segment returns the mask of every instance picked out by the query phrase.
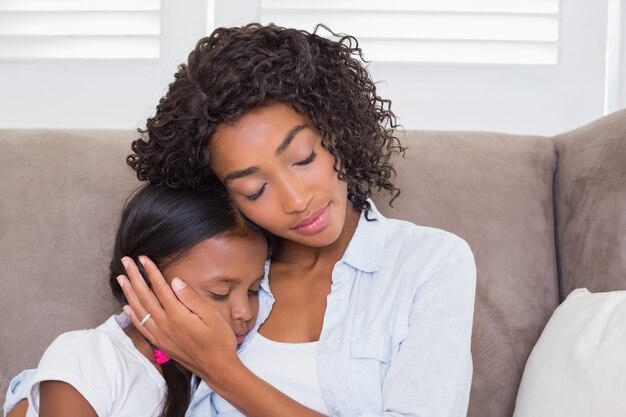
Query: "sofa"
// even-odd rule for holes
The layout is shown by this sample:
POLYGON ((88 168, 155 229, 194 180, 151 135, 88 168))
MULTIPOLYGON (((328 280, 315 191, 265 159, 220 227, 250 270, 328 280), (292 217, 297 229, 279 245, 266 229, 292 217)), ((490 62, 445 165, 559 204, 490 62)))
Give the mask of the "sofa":
MULTIPOLYGON (((552 137, 530 136, 485 132, 407 131, 401 137, 407 147, 406 156, 395 161, 401 195, 390 208, 385 194, 375 196, 376 205, 387 215, 452 231, 468 241, 475 255, 478 274, 472 346, 474 373, 468 416, 475 417, 510 417, 514 411, 516 395, 528 356, 555 308, 574 288, 585 287, 594 292, 626 289, 626 109, 601 118, 581 128, 552 137)), ((137 135, 131 131, 83 130, 0 130, 0 311, 2 319, 0 346, 0 397, 2 402, 11 377, 21 369, 36 366, 47 345, 61 332, 94 326, 119 309, 108 290, 107 271, 114 230, 124 201, 130 191, 141 185, 125 162, 131 140, 137 135)))

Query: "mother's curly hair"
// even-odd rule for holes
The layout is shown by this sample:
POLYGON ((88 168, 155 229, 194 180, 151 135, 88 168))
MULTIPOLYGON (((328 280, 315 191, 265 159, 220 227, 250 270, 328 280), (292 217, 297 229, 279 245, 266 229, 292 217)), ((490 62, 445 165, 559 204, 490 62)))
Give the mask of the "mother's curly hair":
POLYGON ((132 142, 133 153, 126 161, 136 171, 138 179, 177 188, 203 188, 216 179, 209 167, 210 157, 209 142, 219 125, 233 123, 250 109, 278 102, 290 104, 295 110, 309 117, 313 125, 322 134, 322 143, 334 156, 339 177, 346 181, 351 202, 356 208, 370 209, 367 199, 374 189, 386 189, 394 198, 400 193, 390 180, 395 173, 390 162, 392 154, 405 151, 395 135, 396 117, 390 109, 390 101, 380 98, 368 72, 357 59, 363 57, 355 37, 335 34, 320 24, 313 33, 271 25, 265 26, 255 23, 235 28, 218 28, 208 37, 202 38, 188 57, 188 63, 180 65, 167 93, 159 102, 155 115, 147 120, 147 128, 139 131, 143 137, 132 142), (320 26, 339 39, 335 41, 316 35, 320 26))

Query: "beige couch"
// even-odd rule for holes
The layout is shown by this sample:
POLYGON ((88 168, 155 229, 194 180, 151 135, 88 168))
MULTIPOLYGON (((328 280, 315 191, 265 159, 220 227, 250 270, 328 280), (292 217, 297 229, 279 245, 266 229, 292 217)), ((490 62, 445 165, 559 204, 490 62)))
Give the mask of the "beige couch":
MULTIPOLYGON (((450 230, 468 240, 476 256, 478 279, 473 348, 475 369, 469 415, 473 417, 510 417, 526 359, 556 305, 573 289, 584 286, 593 291, 626 289, 626 111, 621 111, 571 132, 551 138, 490 133, 408 131, 403 141, 409 148, 405 159, 397 161, 398 181, 403 193, 392 210, 378 198, 378 205, 388 215, 450 230)), ((123 160, 135 135, 129 131, 32 131, 0 130, 0 261, 2 334, 0 339, 0 397, 3 401, 9 378, 23 368, 34 367, 47 345, 61 332, 97 325, 116 309, 107 287, 106 271, 113 233, 124 197, 139 184, 123 160)))

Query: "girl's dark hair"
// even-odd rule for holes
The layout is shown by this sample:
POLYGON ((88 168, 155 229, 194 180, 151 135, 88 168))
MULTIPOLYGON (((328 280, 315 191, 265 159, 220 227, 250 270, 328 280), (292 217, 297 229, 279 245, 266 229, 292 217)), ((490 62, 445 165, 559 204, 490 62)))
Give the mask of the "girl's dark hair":
POLYGON ((391 181, 394 171, 389 159, 393 154, 404 150, 396 136, 396 117, 390 109, 390 101, 378 96, 375 84, 360 61, 362 54, 356 39, 351 36, 335 34, 326 27, 319 24, 314 33, 272 25, 264 26, 254 23, 241 27, 216 29, 209 37, 202 38, 190 54, 187 63, 181 64, 165 96, 161 98, 154 116, 148 119, 146 129, 139 131, 143 136, 132 143, 133 152, 126 161, 136 171, 138 179, 177 188, 203 188, 215 178, 208 165, 211 157, 208 144, 218 125, 234 123, 247 111, 257 107, 279 102, 289 104, 298 112, 309 117, 315 127, 322 135, 322 143, 335 157, 335 168, 347 183, 351 202, 357 208, 366 210, 370 208, 366 200, 374 190, 385 189, 395 198, 400 192, 391 181), (333 41, 316 34, 321 26, 339 40, 333 41))
MULTIPOLYGON (((141 188, 126 202, 116 236, 110 268, 109 284, 116 299, 125 305, 126 300, 116 279, 120 274, 125 274, 120 259, 125 256, 132 257, 140 268, 142 266, 137 260, 139 255, 148 256, 163 272, 171 264, 179 259, 195 245, 205 240, 217 237, 239 236, 243 237, 262 232, 259 228, 244 218, 231 201, 226 192, 221 186, 202 191, 178 190, 163 186, 148 185, 141 188)), ((161 366, 167 387, 167 394, 163 404, 161 417, 183 417, 189 405, 191 396, 191 373, 171 359, 161 366)))

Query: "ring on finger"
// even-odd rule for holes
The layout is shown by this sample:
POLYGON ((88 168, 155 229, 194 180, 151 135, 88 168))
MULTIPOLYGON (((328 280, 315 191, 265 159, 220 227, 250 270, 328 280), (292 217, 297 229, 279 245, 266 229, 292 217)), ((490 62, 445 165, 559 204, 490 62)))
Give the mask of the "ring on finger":
POLYGON ((151 314, 149 313, 147 314, 143 317, 143 318, 140 323, 142 326, 151 318, 151 314))

